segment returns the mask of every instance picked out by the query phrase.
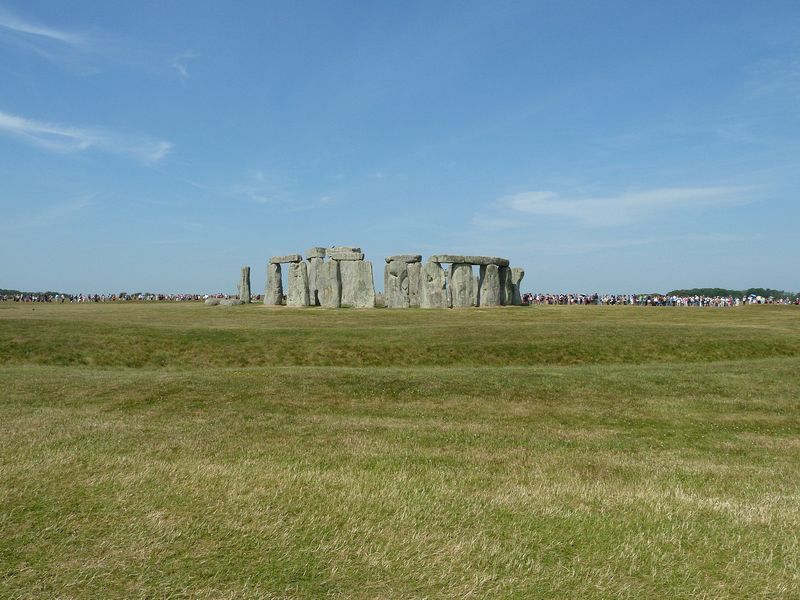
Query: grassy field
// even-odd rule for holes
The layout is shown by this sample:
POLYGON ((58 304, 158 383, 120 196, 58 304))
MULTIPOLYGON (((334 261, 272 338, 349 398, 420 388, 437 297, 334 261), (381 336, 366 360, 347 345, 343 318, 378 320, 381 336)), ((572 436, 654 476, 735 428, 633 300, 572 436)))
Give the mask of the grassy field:
POLYGON ((0 305, 0 598, 234 598, 799 598, 800 580, 800 308, 767 306, 720 309, 620 307, 517 307, 452 311, 373 311, 204 306, 200 304, 0 305))

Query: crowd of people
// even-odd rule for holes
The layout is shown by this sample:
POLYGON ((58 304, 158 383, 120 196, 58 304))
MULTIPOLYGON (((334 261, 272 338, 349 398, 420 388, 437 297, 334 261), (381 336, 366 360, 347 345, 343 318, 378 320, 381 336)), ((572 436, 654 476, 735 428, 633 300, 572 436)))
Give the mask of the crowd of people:
POLYGON ((541 294, 525 293, 522 298, 523 304, 530 305, 621 305, 644 306, 683 306, 706 307, 729 307, 747 305, 777 304, 784 305, 800 305, 800 297, 792 298, 787 297, 777 298, 754 295, 742 297, 728 296, 713 296, 695 295, 689 296, 650 294, 604 294, 541 294))
MULTIPOLYGON (((693 295, 689 296, 650 294, 585 294, 525 293, 522 297, 523 305, 620 305, 645 306, 734 307, 744 305, 776 304, 781 305, 800 305, 800 297, 792 298, 787 297, 779 298, 754 295, 742 297, 693 295)), ((175 301, 179 302, 192 301, 203 301, 210 297, 229 298, 227 294, 177 294, 145 293, 129 294, 124 292, 117 294, 72 294, 50 293, 20 293, 0 295, 0 301, 7 302, 87 303, 124 302, 136 301, 141 302, 175 301)), ((261 296, 256 295, 251 298, 256 302, 261 300, 261 296)))

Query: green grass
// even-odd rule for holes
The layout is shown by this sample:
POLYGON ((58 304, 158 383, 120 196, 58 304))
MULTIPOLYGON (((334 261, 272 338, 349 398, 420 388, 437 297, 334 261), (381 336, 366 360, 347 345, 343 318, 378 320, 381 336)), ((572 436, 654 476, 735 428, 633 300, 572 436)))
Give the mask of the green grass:
POLYGON ((542 307, 460 311, 275 309, 256 306, 226 308, 179 304, 0 306, 0 598, 200 597, 487 598, 800 598, 800 309, 767 306, 720 310, 618 307, 542 307))

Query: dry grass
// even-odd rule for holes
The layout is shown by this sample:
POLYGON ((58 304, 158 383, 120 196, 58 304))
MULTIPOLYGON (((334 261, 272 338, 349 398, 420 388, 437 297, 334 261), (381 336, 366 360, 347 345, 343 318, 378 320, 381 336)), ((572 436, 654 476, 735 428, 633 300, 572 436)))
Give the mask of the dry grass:
POLYGON ((559 308, 485 311, 280 311, 254 307, 227 310, 193 305, 155 306, 0 308, 0 598, 181 597, 254 597, 784 598, 800 596, 800 406, 800 321, 796 310, 705 311, 559 308), (138 360, 131 369, 108 344, 121 345, 138 360), (343 367, 330 356, 354 356, 356 367, 343 367), (685 343, 703 337, 704 356, 685 343), (296 344, 290 354, 274 350, 288 339, 296 344), (163 351, 161 366, 145 357, 163 351))

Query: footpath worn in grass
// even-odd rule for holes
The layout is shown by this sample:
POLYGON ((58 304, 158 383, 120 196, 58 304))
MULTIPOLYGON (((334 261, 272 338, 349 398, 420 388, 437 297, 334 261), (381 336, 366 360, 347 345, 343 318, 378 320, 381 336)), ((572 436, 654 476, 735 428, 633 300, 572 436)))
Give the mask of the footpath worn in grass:
POLYGON ((752 307, 730 310, 606 307, 551 307, 450 311, 281 310, 258 306, 211 308, 196 304, 50 306, 0 305, 0 598, 197 597, 792 598, 800 594, 800 311, 792 307, 752 307))

